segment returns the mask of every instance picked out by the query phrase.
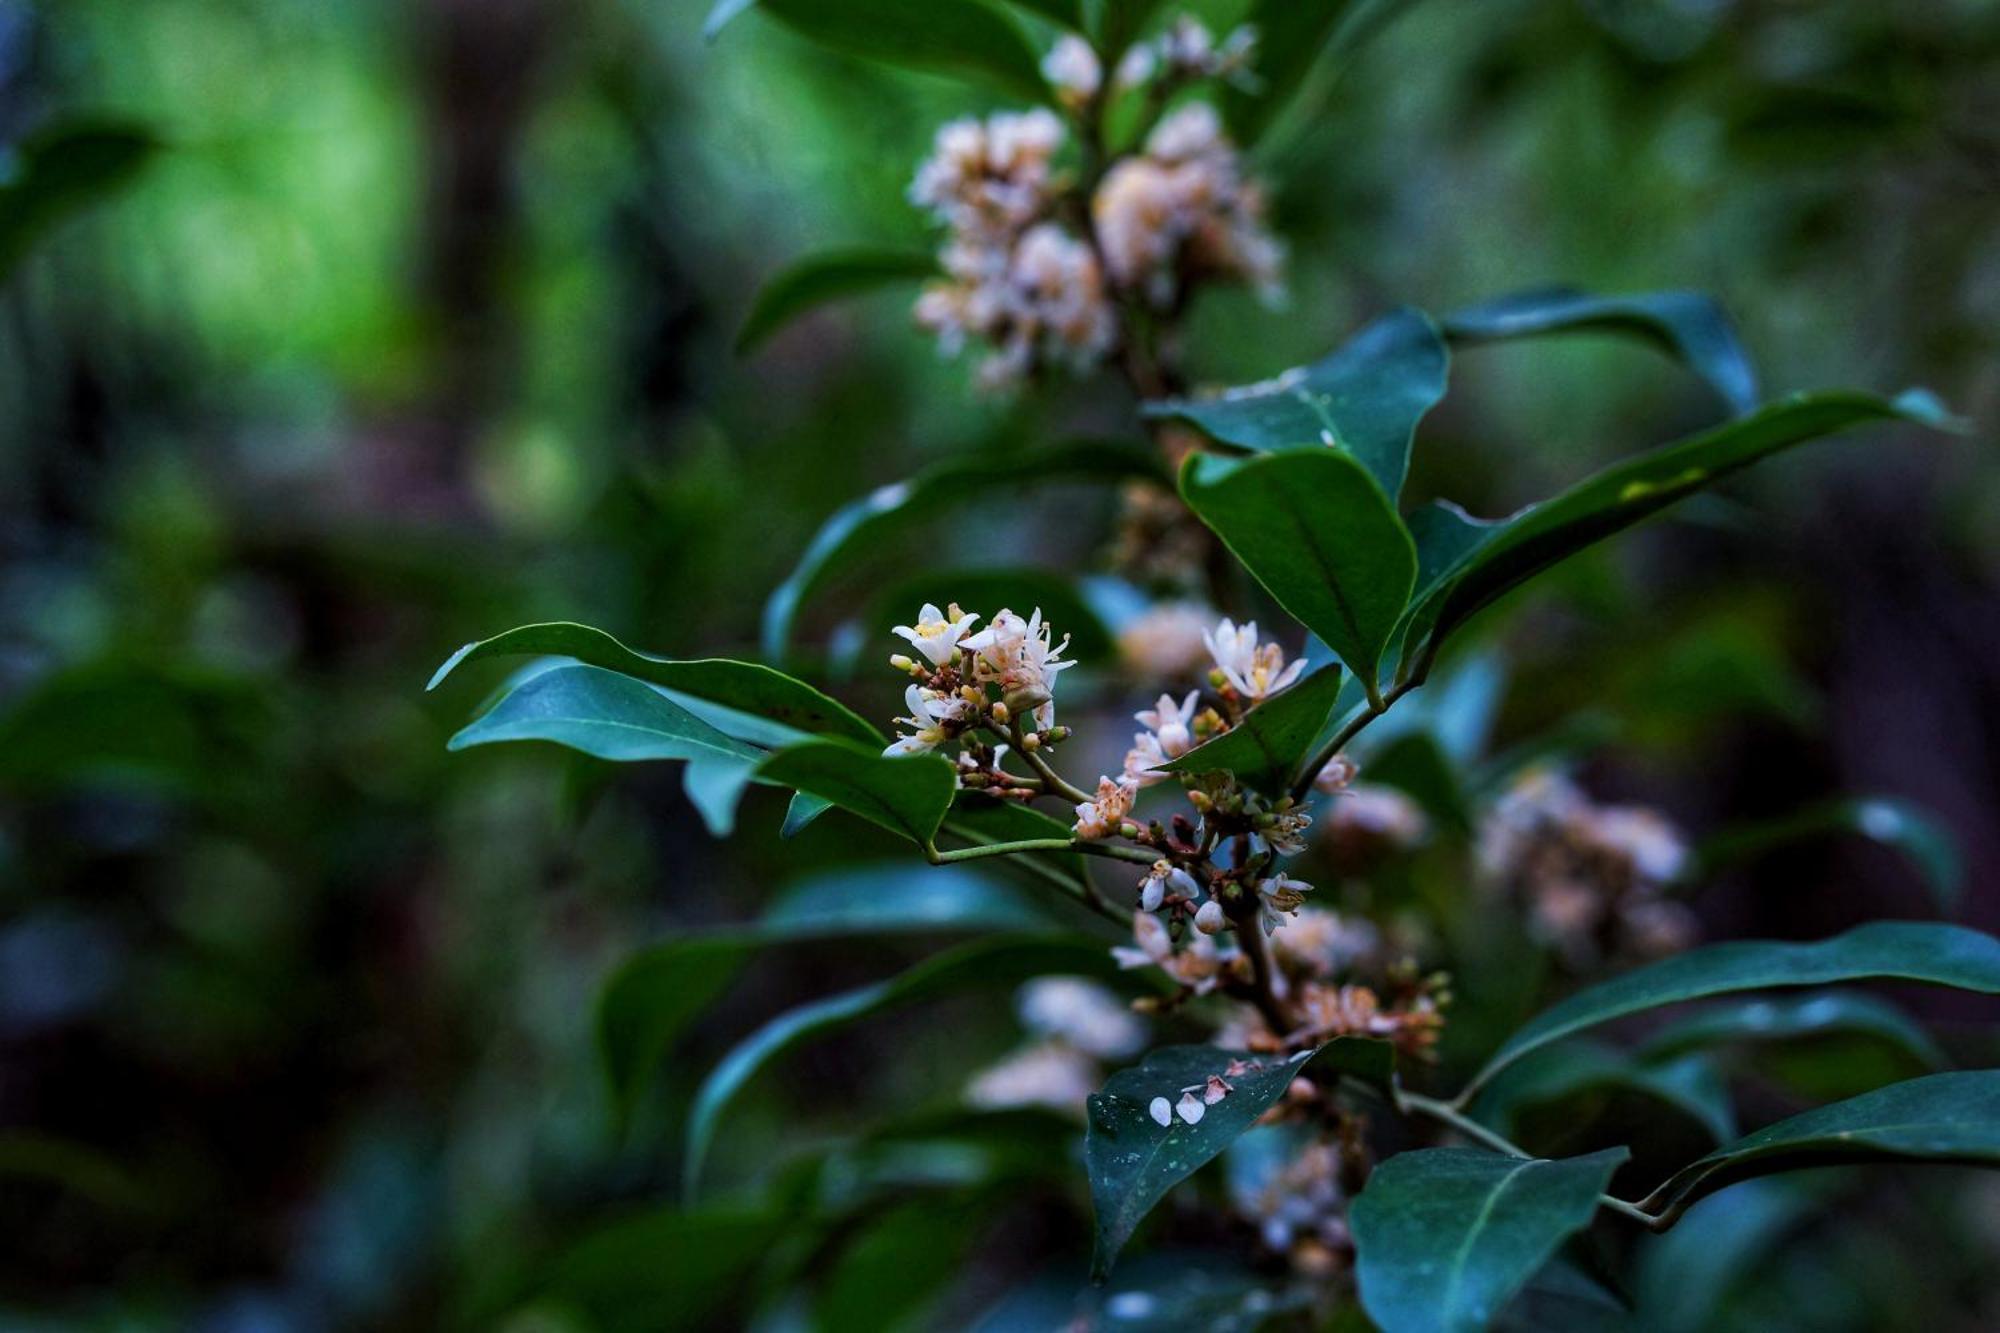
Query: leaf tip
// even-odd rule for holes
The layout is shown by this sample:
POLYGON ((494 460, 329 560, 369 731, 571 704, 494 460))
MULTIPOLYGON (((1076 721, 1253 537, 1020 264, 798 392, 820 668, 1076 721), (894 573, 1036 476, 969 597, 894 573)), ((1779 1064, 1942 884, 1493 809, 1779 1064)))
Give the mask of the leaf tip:
POLYGON ((425 687, 427 693, 435 690, 478 646, 478 640, 463 645, 449 656, 436 670, 425 687))

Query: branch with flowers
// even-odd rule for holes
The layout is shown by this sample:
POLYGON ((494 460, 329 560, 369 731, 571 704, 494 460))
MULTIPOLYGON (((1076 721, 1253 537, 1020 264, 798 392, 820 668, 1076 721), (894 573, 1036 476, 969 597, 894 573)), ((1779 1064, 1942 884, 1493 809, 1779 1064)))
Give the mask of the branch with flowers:
MULTIPOLYGON (((959 460, 836 512, 766 611, 766 655, 784 664, 799 614, 896 519, 1068 475, 1126 487, 1116 563, 1132 576, 1120 624, 1072 590, 1064 636, 1029 595, 970 611, 943 595, 893 630, 904 706, 894 737, 817 685, 762 662, 653 657, 578 624, 530 625, 459 650, 431 683, 485 657, 542 657, 451 743, 550 742, 606 760, 685 762, 689 802, 721 837, 754 787, 787 791, 786 837, 835 811, 904 839, 926 875, 957 876, 948 916, 906 916, 895 891, 841 909, 877 929, 995 922, 993 869, 1015 872, 1055 914, 773 1021, 708 1077, 691 1110, 684 1185, 698 1199, 706 1157, 744 1080, 790 1045, 871 1014, 961 987, 1025 980, 1023 1018, 1047 1040, 983 1074, 967 1095, 980 1108, 1046 1103, 1082 1111, 1099 1280, 1158 1203, 1220 1156, 1277 1141, 1263 1185, 1233 1202, 1251 1250, 1282 1260, 1283 1280, 1257 1298, 1326 1313, 1353 1299, 1388 1330, 1480 1328, 1496 1316, 1566 1239, 1605 1217, 1664 1230, 1713 1189, 1826 1154, 2000 1162, 2000 1071, 1929 1073, 1736 1136, 1733 1107, 1688 1065, 1581 1045, 1579 1034, 1668 1004, 1883 977, 2000 993, 2000 942, 1944 923, 1877 923, 1819 943, 1695 946, 1683 895, 1697 858, 1653 812, 1604 805, 1549 768, 1503 769, 1460 743, 1479 665, 1446 651, 1482 610, 1552 567, 1785 448, 1859 425, 1951 423, 1930 397, 1837 391, 1763 400, 1735 332, 1713 302, 1685 293, 1505 296, 1437 319, 1409 307, 1387 313, 1320 360, 1238 388, 1190 392, 1180 321, 1205 285, 1230 281, 1275 291, 1283 254, 1231 131, 1254 134, 1303 80, 1299 51, 1263 52, 1250 25, 1218 41, 1186 16, 1146 30, 1150 4, 1025 5, 1059 29, 1040 54, 1001 9, 959 0, 905 8, 932 40, 858 45, 865 53, 975 73, 1045 104, 945 125, 909 193, 947 233, 915 318, 950 354, 979 346, 982 388, 1021 393, 1054 374, 1114 373, 1141 402, 1135 449, 1056 445, 1027 457, 959 460), (1630 335, 1670 349, 1730 411, 1708 431, 1619 462, 1512 516, 1481 520, 1443 498, 1409 506, 1401 495, 1420 421, 1446 392, 1452 348, 1582 329, 1630 335), (1434 1089, 1454 986, 1438 963, 1457 920, 1382 909, 1377 885, 1445 825, 1474 830, 1465 877, 1482 885, 1482 910, 1529 940, 1571 993, 1510 1034, 1494 1033, 1455 1096, 1434 1089), (1713 1127, 1716 1150, 1632 1198, 1623 1150, 1538 1158, 1510 1134, 1515 1114, 1551 1089, 1634 1088, 1713 1127), (1100 1062, 1138 1054, 1148 1023, 1192 1036, 1105 1077, 1100 1062), (1122 648, 1118 671, 1070 653, 1083 631, 1122 648), (1139 729, 1129 734, 1100 700, 1127 691, 1139 729), (1482 768, 1502 794, 1475 799, 1459 776, 1482 768)), ((684 957, 670 942, 614 979, 605 1002, 607 1051, 626 1095, 669 1046, 685 1004, 655 1012, 684 957)), ((761 336, 826 292, 906 277, 912 266, 877 263, 851 281, 779 281, 752 315, 761 336)), ((857 47, 836 8, 765 0, 772 16, 830 44, 857 47)), ((1338 44, 1341 5, 1301 2, 1279 19, 1289 39, 1338 44)), ((1843 1002, 1792 1022, 1888 1022, 1843 1002)), ((1743 1033, 1750 1019, 1721 1010, 1706 1041, 1743 1033)), ((1046 587, 1000 570, 988 586, 1046 587)))

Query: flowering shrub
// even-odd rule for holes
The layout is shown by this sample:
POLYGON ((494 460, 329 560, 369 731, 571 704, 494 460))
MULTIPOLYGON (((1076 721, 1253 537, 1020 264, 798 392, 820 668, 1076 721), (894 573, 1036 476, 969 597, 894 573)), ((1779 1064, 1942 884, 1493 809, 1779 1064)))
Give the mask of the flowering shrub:
MULTIPOLYGON (((978 347, 982 386, 1018 390, 1053 372, 1114 374, 1141 398, 1146 447, 1062 446, 997 463, 951 464, 837 512, 769 607, 766 655, 788 662, 794 621, 833 567, 864 553, 872 523, 986 497, 998 483, 1080 475, 1128 487, 1118 561, 1164 595, 1088 631, 1103 659, 1071 649, 1085 634, 1032 600, 913 606, 883 646, 903 692, 892 732, 807 681, 759 662, 653 658, 576 624, 531 625, 467 647, 445 665, 519 653, 559 659, 516 680, 452 745, 547 740, 605 759, 684 761, 689 799, 719 835, 752 785, 788 790, 787 837, 830 814, 878 825, 953 887, 920 911, 886 871, 878 894, 840 903, 840 930, 959 928, 982 936, 897 977, 774 1020, 706 1078, 689 1116, 684 1185, 705 1198, 707 1158, 742 1082, 789 1046, 883 1010, 964 987, 1015 983, 1027 1045, 995 1058, 962 1092, 975 1115, 1039 1110, 1081 1121, 1100 1283, 1129 1240, 1218 1156, 1230 1172, 1213 1215, 1159 1217, 1154 1239, 1222 1234, 1250 1263, 1233 1282, 1086 1291, 1075 1327, 1308 1321, 1353 1303, 1387 1330, 1478 1329, 1552 1291, 1617 1302, 1555 1253, 1586 1228, 1669 1229, 1702 1197, 1746 1178, 1838 1157, 2000 1161, 2000 1071, 1934 1072, 1827 1103, 1743 1136, 1710 1052, 1773 1028, 1773 1010, 1744 993, 1883 977, 2000 993, 2000 942, 1946 923, 1877 923, 1816 944, 1698 943, 1685 893, 1718 863, 1655 811, 1598 803, 1555 763, 1482 754, 1496 661, 1446 649, 1483 608, 1562 561, 1783 448, 1867 422, 1946 423, 1929 398, 1836 391, 1763 401, 1731 326, 1712 302, 1682 292, 1611 298, 1564 292, 1507 297, 1439 319, 1405 307, 1316 362, 1243 387, 1190 393, 1177 349, 1189 301, 1216 281, 1276 290, 1283 256, 1238 143, 1298 79, 1297 51, 1266 52, 1252 26, 1218 39, 1185 16, 1145 35, 1148 5, 1107 1, 1088 24, 1066 3, 1028 6, 1070 27, 1037 55, 999 11, 966 3, 909 10, 935 40, 871 51, 982 75, 1045 104, 945 124, 909 192, 946 235, 914 315, 948 353, 978 347), (1478 519, 1445 499, 1406 507, 1400 497, 1418 422, 1446 391, 1450 347, 1588 328, 1662 345, 1712 386, 1731 414, 1706 432, 1622 462, 1510 517, 1478 519), (1586 1092, 1633 1094, 1700 1127, 1713 1152, 1634 1164, 1626 1140, 1541 1152, 1531 1113, 1586 1092), (1500 937, 1524 943, 1523 998, 1563 995, 1537 1014, 1461 1013, 1451 973, 1478 970, 1500 937), (1666 1005, 1718 1001, 1629 1051, 1579 1035, 1666 1005), (1399 876, 1430 857, 1474 894, 1446 904, 1394 897, 1399 876), (1028 918, 996 910, 1024 884, 1046 899, 1028 918)), ((614 978, 603 1002, 606 1054, 629 1101, 687 1017, 694 955, 671 943, 614 978)), ((1338 4, 1256 5, 1293 42, 1344 41, 1338 4)), ((1848 997, 1775 1025, 1909 1028, 1848 997)), ((773 15, 839 46, 853 34, 828 9, 767 2, 773 15)), ((768 328, 805 306, 795 274, 752 317, 768 328)), ((1905 841, 1915 816, 1872 830, 1905 841)), ((1107 613, 1070 596, 1084 621, 1107 613)))

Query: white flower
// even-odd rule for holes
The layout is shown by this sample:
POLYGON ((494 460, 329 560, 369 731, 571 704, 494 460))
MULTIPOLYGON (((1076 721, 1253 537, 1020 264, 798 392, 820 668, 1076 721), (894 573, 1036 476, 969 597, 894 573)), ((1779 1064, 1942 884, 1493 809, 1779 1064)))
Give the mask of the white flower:
POLYGON ((1065 1112, 1081 1111, 1101 1080, 1101 1071, 1089 1055, 1061 1042, 1049 1041, 1024 1048, 977 1075, 966 1088, 965 1099, 971 1106, 993 1110, 1038 1106, 1065 1112))
POLYGON ((1133 930, 1136 947, 1114 946, 1110 952, 1122 970, 1130 970, 1164 963, 1172 954, 1172 942, 1166 926, 1156 917, 1143 911, 1134 913, 1133 930))
POLYGON ((1194 923, 1198 931, 1205 935, 1214 935, 1227 928, 1227 921, 1220 902, 1210 897, 1195 914, 1194 923))
POLYGON ((1326 833, 1336 839, 1360 837, 1399 849, 1412 847, 1420 843, 1428 830, 1428 821, 1422 809, 1402 791, 1380 785, 1355 784, 1340 793, 1328 812, 1326 833))
POLYGON ((1129 48, 1120 61, 1114 73, 1114 84, 1122 90, 1139 86, 1153 78, 1157 64, 1157 56, 1151 44, 1139 44, 1129 48))
POLYGON ((1149 1107, 1149 1113, 1152 1119, 1162 1127, 1167 1127, 1171 1125, 1172 1117, 1172 1108, 1168 1099, 1163 1096, 1152 1098, 1149 1107))
POLYGON ((1131 811, 1137 789, 1126 781, 1100 777, 1096 795, 1090 800, 1076 805, 1075 836, 1085 839, 1101 839, 1114 836, 1131 811))
POLYGON ((1026 622, 1010 610, 1002 609, 984 630, 963 640, 959 646, 973 655, 974 679, 999 684, 1011 707, 1033 708, 1036 725, 1045 729, 1054 723, 1052 694, 1056 676, 1075 664, 1059 657, 1070 641, 1066 635, 1059 644, 1051 644, 1052 632, 1043 622, 1039 607, 1026 622))
POLYGON ((950 739, 953 725, 962 721, 973 707, 964 697, 928 689, 912 684, 906 689, 905 700, 910 715, 895 720, 913 728, 913 733, 900 737, 883 751, 884 755, 897 756, 930 752, 950 739))
POLYGON ((1223 133, 1220 119, 1212 105, 1205 102, 1191 102, 1160 120, 1146 139, 1146 154, 1155 160, 1172 165, 1233 154, 1233 149, 1223 133))
POLYGON ((1154 864, 1149 872, 1140 882, 1140 909, 1148 913, 1157 911, 1162 905, 1169 889, 1181 897, 1191 900, 1201 895, 1199 884, 1189 872, 1162 858, 1154 864))
POLYGON ((1685 867, 1689 855, 1687 846, 1673 826, 1654 811, 1637 807, 1607 807, 1597 810, 1586 826, 1591 840, 1629 859, 1634 871, 1641 878, 1660 885, 1675 879, 1685 867))
POLYGON ((1048 976, 1029 981, 1017 994, 1017 1012, 1025 1026, 1045 1036, 1055 1038, 1093 1057, 1116 1060, 1134 1054, 1146 1043, 1145 1025, 1106 988, 1082 977, 1048 976))
POLYGON ((1280 874, 1257 881, 1256 889, 1263 901, 1261 915, 1266 935, 1276 932, 1281 920, 1281 914, 1295 913, 1301 905, 1305 894, 1311 891, 1312 886, 1308 883, 1280 874))
POLYGON ((947 664, 959 643, 979 616, 960 612, 954 603, 949 615, 934 604, 926 603, 922 606, 915 626, 896 626, 892 632, 905 639, 934 667, 941 667, 947 664))
POLYGON ((1304 669, 1304 659, 1300 658, 1287 665, 1281 648, 1275 643, 1259 644, 1257 622, 1249 622, 1239 627, 1226 617, 1204 639, 1217 668, 1231 687, 1249 703, 1254 704, 1290 685, 1304 669))
POLYGON ((1162 694, 1153 709, 1140 711, 1134 718, 1150 730, 1157 738, 1161 752, 1169 758, 1179 757, 1193 745, 1191 724, 1199 698, 1199 691, 1191 691, 1177 704, 1170 695, 1162 694))
POLYGON ((1322 768, 1313 781, 1315 788, 1323 793, 1336 794, 1343 792, 1352 784, 1358 772, 1358 766, 1344 754, 1335 754, 1322 768))
POLYGON ((1149 680, 1185 678, 1196 674, 1207 655, 1202 636, 1213 620, 1212 613, 1198 603, 1182 601, 1156 604, 1124 625, 1117 634, 1120 659, 1132 673, 1149 680))
POLYGON ((1101 68, 1097 57, 1089 42, 1074 34, 1066 34, 1057 41, 1041 62, 1042 74, 1060 99, 1068 106, 1079 106, 1095 96, 1101 86, 1101 68))

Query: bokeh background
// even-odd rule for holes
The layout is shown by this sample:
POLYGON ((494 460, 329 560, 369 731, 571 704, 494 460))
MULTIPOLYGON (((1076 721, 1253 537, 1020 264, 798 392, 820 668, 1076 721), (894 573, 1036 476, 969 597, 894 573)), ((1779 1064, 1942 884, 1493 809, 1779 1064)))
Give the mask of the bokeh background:
MULTIPOLYGON (((876 977, 914 947, 858 946, 761 963, 681 1050, 640 1133, 613 1126, 589 1031, 604 969, 645 940, 744 915, 805 869, 888 851, 837 819, 781 844, 776 796, 752 794, 736 841, 710 842, 670 774, 607 771, 546 749, 444 751, 480 696, 463 680, 427 697, 427 674, 457 644, 533 619, 581 619, 659 653, 754 655, 760 605, 835 504, 935 459, 1073 433, 1131 433, 1131 403, 1109 384, 985 400, 908 325, 907 296, 884 295, 817 314, 746 359, 731 344, 758 283, 798 253, 842 242, 926 243, 903 189, 937 122, 992 103, 956 84, 831 56, 752 14, 705 47, 698 0, 0 0, 0 144, 96 125, 158 142, 118 190, 25 244, 0 293, 0 1328, 302 1329, 490 1326, 525 1271, 605 1218, 669 1198, 686 1093, 733 1039, 793 1002, 876 977)), ((1927 384, 1974 424, 1963 439, 1806 450, 1582 563, 1488 628, 1513 663, 1501 737, 1527 736, 1584 707, 1610 724, 1587 770, 1594 791, 1657 804, 1693 831, 1860 792, 1916 799, 1956 833, 1967 868, 1963 920, 2000 923, 2000 467, 2000 7, 1983 0, 1487 0, 1415 5, 1282 127, 1260 158, 1293 259, 1286 307, 1221 293, 1200 308, 1188 345, 1201 379, 1254 379, 1315 355, 1394 303, 1441 310, 1528 285, 1709 289, 1733 311, 1772 389, 1927 384)), ((1469 352, 1420 438, 1412 488, 1494 514, 1715 416, 1700 384, 1642 350, 1580 340, 1469 352)), ((882 1023, 799 1056, 743 1103, 734 1152, 754 1158, 788 1121, 833 1126, 856 1089, 914 1101, 965 1078, 964 1032, 1009 1021, 979 1006, 882 1023)), ((1857 839, 1790 846, 1734 872, 1699 903, 1709 933, 1813 937, 1869 917, 1933 912, 1908 862, 1857 839)), ((1057 490, 968 521, 967 540, 1087 565, 1108 533, 1103 497, 1057 490)), ((873 586, 857 579, 807 609, 805 642, 823 643, 873 586)), ((1977 1293, 1987 1254, 1969 1240, 1930 1280, 1977 1293)), ((863 712, 889 716, 893 681, 841 683, 863 712)), ((872 572, 909 573, 917 547, 872 572)))

